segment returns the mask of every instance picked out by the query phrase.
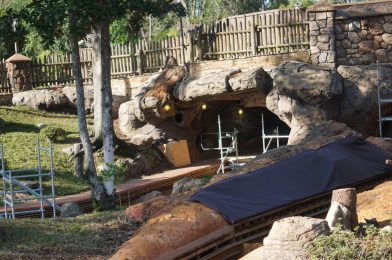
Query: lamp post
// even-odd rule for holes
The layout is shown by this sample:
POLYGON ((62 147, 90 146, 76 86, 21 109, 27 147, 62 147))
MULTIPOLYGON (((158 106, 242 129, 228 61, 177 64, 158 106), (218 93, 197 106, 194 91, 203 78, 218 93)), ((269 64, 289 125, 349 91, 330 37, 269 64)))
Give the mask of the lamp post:
MULTIPOLYGON (((12 25, 13 31, 16 35, 17 26, 18 28, 18 23, 17 19, 13 19, 12 25)), ((14 45, 15 49, 15 53, 18 53, 18 47, 17 42, 15 39, 14 45)))

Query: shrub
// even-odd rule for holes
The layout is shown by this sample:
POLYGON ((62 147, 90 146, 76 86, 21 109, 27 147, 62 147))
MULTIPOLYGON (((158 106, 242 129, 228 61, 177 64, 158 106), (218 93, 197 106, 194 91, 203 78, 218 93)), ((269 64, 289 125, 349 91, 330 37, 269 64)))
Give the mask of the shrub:
POLYGON ((124 174, 125 174, 127 170, 127 166, 123 164, 124 165, 112 164, 106 164, 107 168, 105 169, 100 172, 100 176, 102 177, 103 182, 109 181, 110 180, 113 175, 114 177, 115 181, 115 185, 116 184, 122 183, 122 182, 124 179, 124 174))
POLYGON ((380 232, 380 230, 373 226, 367 226, 365 234, 363 237, 358 237, 355 232, 348 231, 344 231, 339 228, 333 231, 328 235, 323 235, 315 239, 311 245, 307 248, 307 252, 310 259, 341 260, 347 260, 356 259, 360 260, 375 259, 392 259, 392 232, 380 232))
POLYGON ((46 138, 48 140, 52 141, 52 142, 60 140, 64 138, 66 134, 65 130, 61 128, 50 126, 48 126, 40 130, 40 132, 41 136, 46 138))

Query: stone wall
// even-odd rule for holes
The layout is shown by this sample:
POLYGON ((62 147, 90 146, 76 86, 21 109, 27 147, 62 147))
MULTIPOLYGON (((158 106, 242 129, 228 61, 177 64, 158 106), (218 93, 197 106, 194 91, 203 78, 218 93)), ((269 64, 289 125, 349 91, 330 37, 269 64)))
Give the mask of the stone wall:
POLYGON ((382 15, 382 16, 354 18, 349 19, 337 20, 335 22, 337 65, 352 65, 371 64, 377 61, 381 63, 392 62, 392 15, 382 15))
POLYGON ((335 68, 335 59, 336 61, 335 49, 334 19, 335 12, 331 9, 323 9, 321 10, 310 11, 308 16, 310 33, 310 42, 311 62, 316 65, 329 68, 335 68))
POLYGON ((325 2, 319 2, 308 9, 308 15, 310 34, 310 44, 311 62, 318 66, 330 68, 335 68, 341 65, 369 65, 377 62, 384 63, 392 62, 392 1, 349 4, 345 5, 331 5, 325 2))

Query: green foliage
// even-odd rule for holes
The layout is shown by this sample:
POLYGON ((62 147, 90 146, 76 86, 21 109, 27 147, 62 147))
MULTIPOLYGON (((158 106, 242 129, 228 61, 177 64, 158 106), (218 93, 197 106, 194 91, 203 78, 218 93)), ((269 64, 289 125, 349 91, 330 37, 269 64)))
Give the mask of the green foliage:
POLYGON ((312 5, 317 1, 313 0, 289 0, 287 5, 284 7, 290 8, 292 8, 295 7, 298 3, 299 7, 304 8, 308 7, 312 5))
MULTIPOLYGON (((54 160, 55 184, 56 195, 68 195, 77 193, 88 190, 88 186, 85 181, 73 175, 74 163, 68 161, 68 155, 60 151, 72 145, 79 140, 79 135, 77 121, 77 117, 73 115, 52 113, 39 111, 33 111, 26 107, 18 107, 0 106, 0 116, 6 123, 1 127, 0 142, 4 147, 5 157, 8 169, 32 168, 37 167, 36 140, 40 133, 39 129, 34 125, 41 123, 64 129, 67 133, 67 137, 63 141, 53 144, 54 160)), ((50 192, 50 179, 44 178, 44 190, 50 192)), ((49 169, 49 162, 46 156, 43 159, 43 169, 49 169)), ((89 122, 93 121, 89 118, 89 122)))
POLYGON ((213 176, 214 175, 209 174, 205 174, 202 179, 203 179, 204 184, 205 183, 208 183, 212 180, 213 176))
POLYGON ((114 176, 115 184, 119 184, 123 182, 124 178, 124 176, 127 170, 127 166, 126 165, 110 164, 106 164, 106 166, 107 168, 101 171, 100 174, 101 178, 102 177, 103 182, 110 181, 113 176, 114 176))
POLYGON ((368 226, 366 229, 366 235, 358 238, 354 232, 344 231, 339 228, 331 232, 331 235, 323 235, 315 239, 310 247, 308 247, 308 254, 310 259, 341 260, 348 260, 355 259, 359 260, 376 259, 392 259, 392 232, 381 232, 373 226, 368 226))
POLYGON ((52 126, 48 126, 40 130, 40 132, 41 136, 53 142, 58 141, 64 139, 66 132, 64 129, 57 127, 52 126))

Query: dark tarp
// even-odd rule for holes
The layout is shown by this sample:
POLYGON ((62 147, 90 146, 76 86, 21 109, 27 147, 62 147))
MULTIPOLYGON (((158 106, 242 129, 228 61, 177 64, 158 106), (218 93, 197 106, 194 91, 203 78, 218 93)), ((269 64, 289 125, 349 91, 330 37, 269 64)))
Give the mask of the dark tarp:
POLYGON ((385 160, 390 158, 389 154, 380 148, 358 137, 349 137, 329 144, 316 150, 309 150, 287 159, 243 175, 237 176, 223 180, 202 189, 192 196, 191 201, 199 202, 221 213, 228 222, 232 224, 245 219, 303 199, 331 191, 337 188, 350 186, 369 179, 388 174, 392 168, 385 164, 385 160))

